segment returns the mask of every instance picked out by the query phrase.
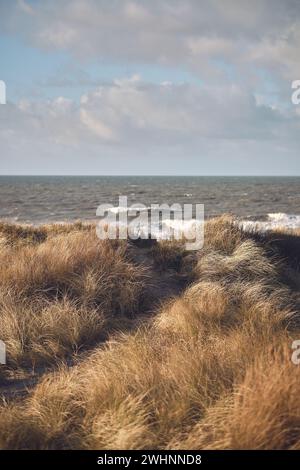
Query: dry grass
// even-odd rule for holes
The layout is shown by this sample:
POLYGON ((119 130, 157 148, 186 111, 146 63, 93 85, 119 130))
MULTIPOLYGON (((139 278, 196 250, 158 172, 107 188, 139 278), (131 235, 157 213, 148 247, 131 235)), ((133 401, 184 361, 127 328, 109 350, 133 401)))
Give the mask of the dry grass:
POLYGON ((8 365, 14 367, 32 364, 53 363, 67 355, 94 344, 97 339, 102 340, 109 331, 125 327, 128 319, 138 313, 143 301, 147 277, 145 269, 134 264, 130 259, 126 243, 98 240, 94 231, 86 228, 80 230, 76 224, 72 230, 68 227, 41 227, 41 237, 37 229, 27 229, 2 227, 3 241, 0 250, 0 300, 1 338, 7 345, 8 365), (22 243, 12 243, 13 237, 17 237, 21 233, 22 243))
POLYGON ((86 347, 103 336, 108 322, 103 312, 98 309, 87 308, 66 297, 60 300, 49 301, 45 302, 41 300, 34 303, 21 298, 17 300, 13 292, 8 292, 1 299, 0 303, 1 313, 1 338, 6 344, 9 366, 15 369, 21 366, 34 366, 44 364, 55 364, 57 360, 79 352, 81 348, 86 347))
MULTIPOLYGON (((14 448, 52 449, 59 448, 107 449, 140 449, 147 448, 170 449, 300 449, 300 409, 299 368, 291 362, 291 343, 299 334, 298 290, 281 280, 288 261, 280 259, 275 251, 263 247, 266 243, 240 231, 228 217, 207 222, 205 248, 191 258, 182 253, 182 263, 191 263, 193 281, 180 296, 168 300, 154 316, 134 331, 121 333, 97 347, 83 360, 72 367, 65 365, 43 377, 26 398, 3 404, 0 410, 0 448, 14 448)), ((97 314, 104 323, 108 310, 116 311, 115 297, 126 303, 125 312, 138 306, 131 295, 116 294, 113 300, 94 292, 88 296, 82 282, 74 283, 73 270, 84 276, 75 261, 65 257, 58 277, 54 276, 55 268, 37 278, 19 266, 16 286, 29 300, 49 284, 49 276, 55 284, 55 296, 51 292, 40 315, 21 304, 19 318, 24 316, 34 324, 26 338, 31 338, 32 330, 36 333, 34 344, 38 345, 38 336, 44 334, 54 348, 57 343, 68 350, 97 332, 97 314), (90 320, 84 333, 76 325, 81 314, 90 320), (60 322, 70 321, 71 331, 64 335, 60 322), (46 332, 54 318, 58 318, 56 329, 46 332), (26 290, 26 278, 36 289, 26 290), (60 310, 74 313, 60 315, 60 310), (43 317, 48 328, 41 326, 43 317)), ((164 246, 154 256, 163 257, 168 267, 168 252, 173 267, 174 249, 164 246)), ((76 253, 89 267, 89 249, 82 244, 76 253)), ((68 238, 73 250, 79 240, 70 232, 68 238)), ((11 275, 5 275, 3 282, 6 289, 11 288, 11 275)), ((123 271, 111 264, 104 265, 114 273, 123 271)), ((26 355, 32 354, 32 344, 27 343, 26 355)), ((124 289, 132 278, 128 275, 122 284, 124 289)), ((123 247, 113 247, 114 253, 121 251, 123 260, 123 247)), ((6 293, 6 312, 11 298, 6 293)), ((61 247, 66 242, 55 237, 61 247)), ((48 249, 53 253, 52 240, 48 249)), ((88 231, 83 238, 91 236, 88 231)))
POLYGON ((155 267, 159 270, 163 270, 174 269, 178 272, 181 270, 183 259, 185 255, 184 244, 180 242, 167 240, 163 240, 153 246, 151 255, 152 255, 155 267))

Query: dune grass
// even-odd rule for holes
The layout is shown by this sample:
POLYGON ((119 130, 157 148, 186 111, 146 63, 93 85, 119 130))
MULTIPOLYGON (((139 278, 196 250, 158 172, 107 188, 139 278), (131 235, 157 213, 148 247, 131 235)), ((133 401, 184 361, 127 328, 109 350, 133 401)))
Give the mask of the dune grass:
MULTIPOLYGON (((300 368, 291 362, 292 340, 299 338, 299 269, 288 256, 282 257, 271 233, 272 244, 266 237, 244 233, 228 216, 207 222, 205 229, 205 246, 197 253, 186 253, 178 246, 169 242, 153 248, 150 254, 157 269, 174 270, 189 278, 185 291, 169 299, 155 312, 132 330, 106 335, 77 364, 62 363, 51 372, 44 375, 27 396, 6 402, 0 408, 0 447, 4 449, 150 449, 300 449, 300 368)), ((129 315, 140 315, 143 311, 143 295, 148 295, 144 275, 127 252, 127 245, 97 242, 90 230, 71 230, 67 233, 48 236, 44 241, 21 247, 15 265, 1 269, 1 314, 10 328, 14 323, 23 333, 23 340, 16 340, 15 352, 23 346, 12 358, 16 367, 26 358, 50 357, 62 358, 77 345, 93 344, 94 338, 100 338, 108 318, 114 318, 117 323, 129 315), (12 295, 14 275, 16 280, 15 289, 21 298, 12 295), (86 275, 91 269, 93 281, 86 281, 86 275), (101 261, 95 259, 95 252, 101 253, 101 261), (41 265, 45 262, 50 267, 49 271, 41 265), (28 329, 21 330, 22 320, 28 329), (35 273, 34 266, 39 266, 39 274, 35 273)), ((13 258, 19 251, 6 246, 0 256, 13 258)), ((17 337, 16 333, 7 333, 6 340, 17 337)))
POLYGON ((136 266, 130 259, 126 242, 100 240, 95 236, 95 231, 87 228, 81 229, 76 225, 71 227, 42 227, 40 237, 37 229, 27 229, 2 227, 2 242, 0 250, 0 299, 1 339, 6 343, 8 366, 15 367, 29 365, 54 363, 72 353, 92 345, 97 339, 102 340, 110 330, 124 328, 129 321, 139 310, 142 303, 147 277, 146 270, 141 266, 136 266), (14 238, 21 236, 21 241, 13 243, 14 238))

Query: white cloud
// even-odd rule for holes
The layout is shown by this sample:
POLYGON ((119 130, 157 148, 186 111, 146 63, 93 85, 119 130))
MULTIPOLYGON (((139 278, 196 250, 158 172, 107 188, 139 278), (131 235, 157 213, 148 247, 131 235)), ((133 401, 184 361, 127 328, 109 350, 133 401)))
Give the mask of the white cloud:
POLYGON ((75 152, 74 155, 96 154, 102 156, 110 154, 136 159, 143 168, 145 158, 156 155, 158 150, 162 158, 180 153, 187 159, 196 156, 210 158, 228 158, 229 151, 240 152, 242 156, 247 148, 256 151, 251 158, 252 163, 262 156, 262 149, 285 149, 292 154, 296 154, 300 139, 300 117, 294 108, 284 111, 261 104, 247 89, 236 86, 223 86, 219 88, 187 84, 177 85, 171 83, 156 85, 146 83, 137 77, 116 80, 108 86, 100 87, 83 96, 79 105, 62 97, 44 102, 31 102, 23 99, 17 106, 11 104, 0 109, 1 126, 0 131, 3 152, 7 155, 13 152, 20 157, 24 153, 33 155, 38 152, 43 144, 47 151, 47 158, 51 158, 55 161, 63 160, 68 152, 75 152))
POLYGON ((92 115, 86 110, 85 109, 81 109, 80 114, 80 119, 83 125, 85 126, 93 133, 101 139, 111 141, 115 140, 115 135, 112 129, 106 125, 99 119, 96 118, 92 115))
MULTIPOLYGON (((223 0, 150 0, 69 0, 34 2, 0 2, 0 27, 4 32, 18 36, 35 47, 44 50, 69 52, 77 66, 84 69, 88 62, 97 63, 134 64, 137 70, 144 64, 169 66, 202 79, 180 84, 170 76, 159 84, 144 82, 139 75, 118 79, 99 87, 90 82, 89 92, 84 93, 78 103, 61 96, 53 100, 38 101, 22 100, 16 105, 10 103, 0 109, 0 135, 3 154, 13 157, 2 164, 11 165, 24 154, 31 155, 36 164, 44 155, 50 167, 54 160, 58 166, 64 161, 79 161, 82 157, 94 159, 118 172, 117 158, 128 157, 127 164, 141 165, 140 172, 156 158, 169 158, 169 162, 184 159, 202 162, 213 172, 212 162, 226 170, 222 161, 227 161, 230 168, 240 165, 251 172, 257 168, 283 168, 287 159, 292 168, 299 168, 298 150, 300 137, 299 110, 292 106, 290 100, 290 81, 300 78, 300 2, 292 0, 223 0)), ((68 86, 68 82, 59 81, 60 77, 53 77, 62 88, 68 86)), ((85 84, 90 78, 83 73, 81 79, 85 84)))
POLYGON ((214 72, 219 74, 218 65, 210 62, 215 58, 221 58, 233 64, 242 71, 246 68, 252 68, 256 65, 268 67, 275 73, 286 78, 290 74, 300 74, 298 55, 300 44, 300 3, 294 0, 252 0, 227 0, 223 1, 207 0, 163 0, 135 0, 66 0, 54 1, 46 0, 29 5, 25 0, 18 2, 10 2, 0 7, 3 11, 1 23, 4 30, 23 36, 37 47, 48 49, 68 49, 76 58, 87 59, 145 62, 179 66, 184 65, 200 75, 205 75, 206 67, 211 80, 214 72))

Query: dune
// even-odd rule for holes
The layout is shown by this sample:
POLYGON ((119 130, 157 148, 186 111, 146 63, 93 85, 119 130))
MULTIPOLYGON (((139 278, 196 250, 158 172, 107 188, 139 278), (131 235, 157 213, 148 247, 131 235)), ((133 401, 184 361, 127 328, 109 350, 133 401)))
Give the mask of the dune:
POLYGON ((3 398, 0 408, 0 449, 300 449, 300 395, 299 368, 292 360, 292 342, 300 337, 300 233, 282 230, 266 232, 244 231, 229 215, 206 221, 204 247, 197 252, 186 251, 182 242, 164 241, 139 246, 129 241, 98 240, 93 224, 48 225, 35 227, 0 224, 0 296, 1 338, 7 346, 7 364, 0 366, 0 392, 3 398))

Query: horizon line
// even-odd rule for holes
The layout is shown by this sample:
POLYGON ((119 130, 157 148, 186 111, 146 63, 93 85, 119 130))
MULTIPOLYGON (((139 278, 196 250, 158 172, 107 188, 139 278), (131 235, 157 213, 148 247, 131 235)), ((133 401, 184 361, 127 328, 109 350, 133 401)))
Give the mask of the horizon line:
POLYGON ((211 174, 27 174, 0 174, 0 177, 57 177, 230 177, 263 177, 261 178, 270 177, 274 178, 277 177, 279 178, 284 177, 300 177, 300 174, 284 174, 280 175, 276 174, 275 175, 269 174, 264 175, 260 174, 211 174))

